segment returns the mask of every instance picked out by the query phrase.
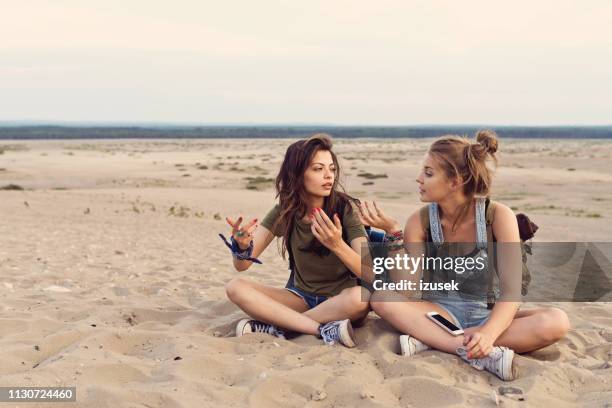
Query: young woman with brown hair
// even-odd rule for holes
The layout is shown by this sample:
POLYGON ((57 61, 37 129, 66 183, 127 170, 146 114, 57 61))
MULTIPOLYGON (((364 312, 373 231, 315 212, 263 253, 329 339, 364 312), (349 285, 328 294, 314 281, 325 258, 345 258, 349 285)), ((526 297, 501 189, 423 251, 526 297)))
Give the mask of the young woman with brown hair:
MULTIPOLYGON (((482 281, 482 291, 468 296, 453 292, 424 292, 421 300, 409 299, 397 292, 375 292, 371 300, 373 310, 402 333, 400 343, 403 355, 412 355, 431 348, 459 355, 472 366, 480 370, 486 369, 504 380, 510 380, 517 376, 513 364, 514 352, 527 352, 552 344, 564 336, 570 327, 567 315, 561 309, 547 308, 519 310, 521 296, 505 297, 497 301, 492 309, 487 308, 486 282, 482 281), (427 316, 427 312, 437 312, 465 331, 463 335, 454 336, 438 328, 427 316)), ((404 244, 407 249, 415 245, 423 247, 432 241, 438 244, 471 243, 474 252, 463 256, 474 256, 487 253, 487 227, 485 221, 485 211, 490 203, 488 199, 493 176, 487 162, 496 162, 495 154, 498 148, 497 135, 491 131, 479 131, 474 142, 464 137, 441 137, 433 143, 425 157, 422 169, 416 180, 421 201, 428 202, 429 225, 422 225, 422 211, 416 211, 409 217, 404 230, 404 244)), ((511 208, 496 202, 493 222, 490 226, 499 252, 501 246, 520 256, 520 240, 516 217, 511 208)), ((500 275, 500 286, 516 287, 516 277, 500 275)), ((500 270, 506 267, 507 263, 498 264, 500 270)), ((520 292, 520 271, 518 276, 520 292)))
POLYGON ((282 253, 289 252, 291 275, 286 288, 271 287, 243 278, 235 278, 226 285, 227 297, 252 318, 238 322, 236 336, 256 332, 264 332, 284 338, 284 330, 320 336, 327 344, 340 343, 350 348, 356 345, 351 323, 366 316, 369 311, 369 292, 358 285, 357 279, 361 274, 361 245, 366 242, 366 232, 352 204, 353 199, 342 191, 339 181, 340 169, 337 158, 333 151, 331 138, 324 134, 317 134, 307 139, 299 140, 288 147, 276 181, 278 204, 269 211, 258 229, 257 218, 243 225, 242 216, 236 220, 226 219, 232 228, 232 243, 228 245, 233 252, 235 268, 239 271, 247 270, 275 237, 282 237, 282 253))

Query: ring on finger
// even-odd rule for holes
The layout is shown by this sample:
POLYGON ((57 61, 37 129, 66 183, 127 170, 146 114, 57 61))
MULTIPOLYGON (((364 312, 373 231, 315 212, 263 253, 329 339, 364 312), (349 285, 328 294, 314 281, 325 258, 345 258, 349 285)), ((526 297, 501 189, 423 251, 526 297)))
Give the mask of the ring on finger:
POLYGON ((236 234, 239 238, 240 237, 244 235, 244 232, 240 230, 236 232, 236 234))

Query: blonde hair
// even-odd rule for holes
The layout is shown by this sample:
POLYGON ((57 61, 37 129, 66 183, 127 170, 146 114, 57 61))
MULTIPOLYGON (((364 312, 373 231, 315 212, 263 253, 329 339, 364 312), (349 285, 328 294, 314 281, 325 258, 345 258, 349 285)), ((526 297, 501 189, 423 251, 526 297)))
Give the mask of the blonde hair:
POLYGON ((498 149, 498 136, 493 130, 481 130, 475 133, 475 143, 465 136, 444 136, 433 142, 429 149, 429 153, 439 164, 449 180, 461 179, 463 192, 468 199, 466 207, 460 211, 459 215, 453 224, 453 230, 461 218, 465 215, 473 198, 477 196, 488 196, 491 190, 493 175, 493 169, 488 166, 490 162, 497 166, 497 158, 495 154, 498 149))

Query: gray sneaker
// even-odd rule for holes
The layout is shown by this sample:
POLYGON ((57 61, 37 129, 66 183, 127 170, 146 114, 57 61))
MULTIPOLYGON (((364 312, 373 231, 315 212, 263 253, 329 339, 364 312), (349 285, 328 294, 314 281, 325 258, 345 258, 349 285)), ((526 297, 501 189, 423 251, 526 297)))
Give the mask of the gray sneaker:
POLYGON ((422 342, 415 338, 409 335, 401 335, 399 338, 400 342, 401 354, 404 356, 412 356, 419 353, 423 351, 430 350, 431 347, 422 342))
POLYGON ((501 379, 505 381, 511 381, 518 377, 518 369, 513 363, 514 351, 506 347, 494 347, 492 352, 488 356, 481 359, 467 359, 467 349, 464 347, 458 347, 456 351, 458 355, 476 369, 481 371, 486 370, 494 374, 501 379))
POLYGON ((285 335, 284 331, 271 324, 266 323, 261 321, 250 319, 243 319, 237 324, 236 331, 236 336, 239 337, 246 334, 257 333, 264 333, 269 334, 282 339, 285 339, 285 335))
POLYGON ((320 326, 319 331, 324 342, 329 345, 340 343, 347 347, 351 348, 356 346, 353 329, 349 319, 338 321, 333 321, 320 326))

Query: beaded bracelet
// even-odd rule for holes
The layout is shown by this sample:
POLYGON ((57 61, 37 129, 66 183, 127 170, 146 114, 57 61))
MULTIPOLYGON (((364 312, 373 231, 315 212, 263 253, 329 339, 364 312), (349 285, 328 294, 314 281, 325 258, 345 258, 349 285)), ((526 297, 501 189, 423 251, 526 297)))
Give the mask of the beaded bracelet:
POLYGON ((403 240, 403 232, 402 230, 398 230, 390 233, 386 233, 384 238, 384 242, 390 242, 399 241, 403 240))

